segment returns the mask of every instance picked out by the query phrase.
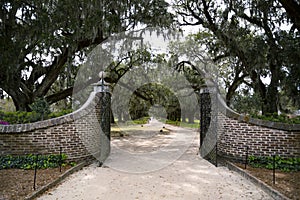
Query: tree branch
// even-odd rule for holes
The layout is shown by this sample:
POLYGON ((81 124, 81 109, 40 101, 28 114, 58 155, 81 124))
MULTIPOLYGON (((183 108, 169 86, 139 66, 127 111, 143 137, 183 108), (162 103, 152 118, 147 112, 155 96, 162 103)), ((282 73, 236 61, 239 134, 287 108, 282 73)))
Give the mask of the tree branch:
POLYGON ((91 79, 90 79, 84 83, 80 84, 82 85, 76 85, 78 86, 74 87, 73 86, 58 92, 57 92, 54 94, 47 96, 46 99, 49 104, 52 104, 57 102, 61 100, 66 98, 67 97, 73 95, 71 94, 76 94, 83 90, 84 89, 89 86, 93 83, 97 82, 100 79, 96 77, 95 77, 91 79))
POLYGON ((132 92, 133 92, 133 94, 145 100, 146 101, 151 101, 151 99, 146 97, 142 94, 136 90, 135 90, 126 84, 121 81, 118 81, 118 84, 123 87, 127 89, 132 92))
POLYGON ((62 52, 62 54, 56 57, 52 63, 52 65, 47 68, 47 72, 45 77, 41 84, 37 87, 37 89, 34 93, 35 96, 45 96, 48 91, 53 83, 54 83, 59 75, 60 72, 64 66, 67 61, 68 61, 69 55, 73 55, 75 52, 83 50, 83 49, 92 45, 99 44, 106 40, 107 38, 102 37, 102 33, 97 33, 99 34, 97 38, 93 39, 85 39, 78 42, 77 43, 77 48, 71 52, 70 53, 70 48, 65 48, 62 52))
POLYGON ((249 75, 247 74, 243 74, 242 76, 238 76, 237 73, 233 81, 230 85, 227 92, 226 97, 226 103, 229 107, 230 106, 230 102, 232 98, 232 97, 237 89, 244 81, 244 79, 249 75))
POLYGON ((298 30, 299 32, 300 30, 300 4, 295 0, 279 0, 279 1, 286 11, 288 15, 291 19, 295 26, 298 30))

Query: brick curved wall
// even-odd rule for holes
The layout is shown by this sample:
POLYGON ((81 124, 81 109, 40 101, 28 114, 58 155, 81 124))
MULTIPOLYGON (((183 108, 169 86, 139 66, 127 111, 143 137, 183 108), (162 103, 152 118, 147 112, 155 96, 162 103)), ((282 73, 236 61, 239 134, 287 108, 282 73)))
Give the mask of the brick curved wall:
MULTIPOLYGON (((90 97, 84 106, 76 112, 57 118, 29 124, 24 124, 5 126, 0 126, 0 155, 48 154, 58 154, 61 146, 64 153, 68 156, 69 160, 73 160, 77 161, 86 159, 92 156, 99 157, 101 148, 99 139, 100 139, 101 130, 97 116, 100 117, 99 100, 102 97, 92 93, 90 97)), ((300 157, 300 125, 291 125, 287 124, 270 122, 256 119, 252 119, 234 112, 226 106, 223 100, 219 97, 219 111, 218 120, 219 124, 217 145, 218 147, 218 154, 224 157, 236 159, 244 159, 246 151, 246 146, 249 146, 249 155, 263 156, 267 156, 275 154, 285 157, 300 157)))
POLYGON ((246 116, 238 114, 226 106, 224 102, 221 98, 219 98, 220 102, 219 103, 220 112, 218 117, 220 126, 218 132, 218 154, 227 158, 240 160, 245 158, 247 145, 249 148, 249 155, 262 156, 270 156, 275 154, 284 157, 300 157, 300 124, 289 124, 273 122, 250 118, 246 116))
POLYGON ((100 112, 99 107, 99 96, 94 94, 93 92, 82 108, 74 112, 64 116, 34 123, 28 124, 23 124, 4 126, 0 126, 0 155, 14 155, 37 154, 58 154, 61 146, 63 152, 67 155, 69 160, 76 161, 80 161, 91 157, 91 155, 98 156, 100 152, 100 144, 98 141, 100 133, 99 123, 97 117, 97 116, 101 116, 96 112, 100 112))

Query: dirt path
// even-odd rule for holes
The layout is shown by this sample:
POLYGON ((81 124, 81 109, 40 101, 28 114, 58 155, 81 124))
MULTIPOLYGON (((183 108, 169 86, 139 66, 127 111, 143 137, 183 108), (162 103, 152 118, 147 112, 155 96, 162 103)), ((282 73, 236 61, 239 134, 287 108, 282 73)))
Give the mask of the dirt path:
POLYGON ((196 132, 186 129, 179 128, 171 126, 164 126, 171 131, 166 131, 160 132, 163 125, 155 120, 143 127, 128 127, 124 129, 130 136, 112 140, 112 148, 111 155, 107 160, 101 169, 95 163, 72 175, 64 182, 56 188, 39 198, 45 200, 52 199, 78 200, 113 199, 135 200, 186 199, 210 199, 252 199, 272 199, 267 194, 239 175, 223 167, 217 168, 197 155, 197 152, 199 140, 196 132))

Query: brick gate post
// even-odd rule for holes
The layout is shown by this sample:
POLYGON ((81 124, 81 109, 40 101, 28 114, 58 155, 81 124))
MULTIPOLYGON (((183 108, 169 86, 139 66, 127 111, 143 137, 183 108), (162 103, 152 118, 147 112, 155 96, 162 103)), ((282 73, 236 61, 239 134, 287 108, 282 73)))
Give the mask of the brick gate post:
POLYGON ((103 163, 109 155, 110 153, 110 139, 111 127, 110 123, 111 117, 110 118, 111 112, 111 96, 110 85, 104 81, 105 76, 105 72, 101 71, 99 74, 100 79, 97 83, 93 84, 94 88, 94 92, 96 93, 95 97, 97 102, 96 107, 96 114, 98 121, 100 125, 100 149, 99 166, 102 166, 103 163))

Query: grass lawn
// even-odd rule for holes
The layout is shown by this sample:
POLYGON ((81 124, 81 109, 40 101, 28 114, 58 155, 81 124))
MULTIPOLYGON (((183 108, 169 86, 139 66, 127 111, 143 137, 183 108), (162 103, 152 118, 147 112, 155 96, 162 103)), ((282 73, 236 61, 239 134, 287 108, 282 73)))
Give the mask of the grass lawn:
POLYGON ((200 120, 194 120, 194 123, 181 122, 177 121, 173 121, 167 120, 166 123, 167 124, 178 126, 188 128, 200 128, 200 120))

